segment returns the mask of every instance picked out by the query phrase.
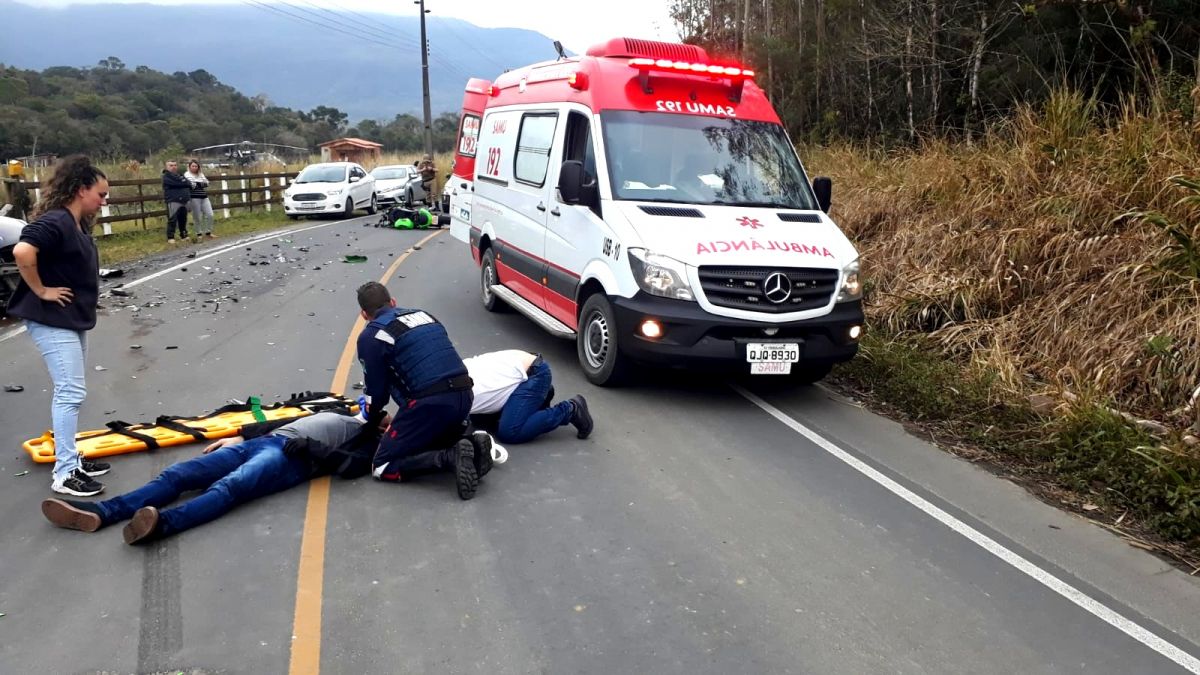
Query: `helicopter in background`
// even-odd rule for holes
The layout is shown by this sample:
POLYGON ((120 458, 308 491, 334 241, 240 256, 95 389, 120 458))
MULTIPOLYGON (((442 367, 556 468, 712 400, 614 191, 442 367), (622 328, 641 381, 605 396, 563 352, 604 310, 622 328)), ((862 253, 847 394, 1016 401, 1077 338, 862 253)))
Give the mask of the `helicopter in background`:
POLYGON ((227 143, 191 149, 192 155, 208 168, 243 168, 258 164, 271 164, 284 165, 306 160, 311 151, 307 148, 278 144, 244 141, 237 143, 227 143))

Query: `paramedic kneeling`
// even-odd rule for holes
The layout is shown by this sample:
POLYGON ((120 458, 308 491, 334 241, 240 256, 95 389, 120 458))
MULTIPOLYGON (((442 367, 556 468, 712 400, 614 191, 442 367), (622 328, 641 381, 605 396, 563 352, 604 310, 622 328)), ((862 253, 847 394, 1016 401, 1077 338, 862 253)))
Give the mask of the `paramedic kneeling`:
POLYGON ((473 383, 472 421, 475 426, 492 430, 499 442, 516 444, 528 442, 558 427, 570 424, 576 428, 578 438, 587 438, 594 426, 586 401, 581 394, 554 405, 551 369, 541 356, 520 350, 505 350, 478 355, 464 360, 473 383))
POLYGON ((372 474, 378 480, 390 482, 406 481, 429 473, 454 472, 459 497, 465 500, 473 498, 479 476, 490 470, 492 461, 489 449, 464 437, 468 429, 472 398, 472 379, 442 325, 424 310, 399 308, 385 286, 377 282, 369 282, 358 288, 357 297, 363 318, 369 322, 357 339, 358 357, 363 369, 369 424, 377 423, 384 415, 389 398, 396 401, 398 409, 382 438, 374 459, 372 474))

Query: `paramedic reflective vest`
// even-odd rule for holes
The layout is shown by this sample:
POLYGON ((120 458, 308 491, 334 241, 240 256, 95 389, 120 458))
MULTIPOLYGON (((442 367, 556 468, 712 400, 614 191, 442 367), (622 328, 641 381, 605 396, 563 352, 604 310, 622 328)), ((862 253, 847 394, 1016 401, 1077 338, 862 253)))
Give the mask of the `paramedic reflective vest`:
POLYGON ((395 308, 386 308, 375 315, 364 331, 364 335, 377 342, 383 349, 384 360, 389 370, 389 387, 391 396, 399 405, 402 401, 446 392, 472 388, 465 365, 451 342, 443 325, 423 310, 395 308))

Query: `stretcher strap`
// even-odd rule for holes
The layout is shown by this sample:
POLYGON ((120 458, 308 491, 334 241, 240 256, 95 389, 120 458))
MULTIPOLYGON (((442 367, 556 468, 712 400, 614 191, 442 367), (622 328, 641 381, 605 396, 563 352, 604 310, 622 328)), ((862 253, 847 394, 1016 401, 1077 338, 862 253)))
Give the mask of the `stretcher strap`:
POLYGON ((158 441, 154 437, 131 430, 132 425, 118 420, 109 422, 106 425, 112 432, 130 437, 145 443, 148 449, 152 450, 160 448, 158 441))
POLYGON ((257 422, 266 422, 267 420, 265 415, 262 409, 260 399, 255 396, 251 396, 248 400, 251 407, 251 411, 254 418, 257 422))
POLYGON ((200 441, 208 440, 204 433, 207 429, 191 427, 181 423, 167 416, 159 416, 155 422, 156 426, 191 435, 195 440, 200 441))

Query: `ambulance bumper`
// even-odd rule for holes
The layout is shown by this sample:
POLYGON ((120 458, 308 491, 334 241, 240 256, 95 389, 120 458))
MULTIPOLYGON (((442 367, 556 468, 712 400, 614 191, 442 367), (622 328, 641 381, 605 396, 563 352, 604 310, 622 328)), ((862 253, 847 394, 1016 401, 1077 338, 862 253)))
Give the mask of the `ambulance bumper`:
POLYGON ((635 361, 671 367, 712 366, 745 366, 747 343, 799 343, 802 363, 812 365, 836 363, 849 360, 857 353, 859 340, 850 338, 851 327, 865 325, 861 301, 837 303, 828 315, 805 320, 785 323, 767 323, 717 316, 704 311, 698 304, 656 297, 640 292, 632 298, 611 298, 621 336, 621 353, 635 361), (642 325, 651 319, 661 325, 662 335, 654 340, 641 334, 642 325))

